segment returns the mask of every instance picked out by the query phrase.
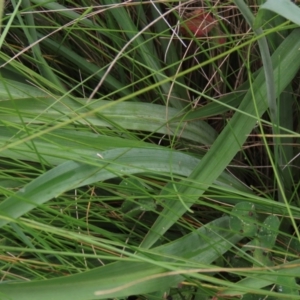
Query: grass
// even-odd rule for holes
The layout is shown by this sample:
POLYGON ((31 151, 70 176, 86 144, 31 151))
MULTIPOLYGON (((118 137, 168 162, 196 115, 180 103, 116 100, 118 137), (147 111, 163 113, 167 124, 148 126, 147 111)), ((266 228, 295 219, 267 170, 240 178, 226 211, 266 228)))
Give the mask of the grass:
POLYGON ((299 299, 300 204, 299 193, 299 47, 299 7, 288 0, 246 1, 236 0, 231 3, 215 1, 151 1, 147 2, 75 1, 13 1, 3 4, 1 47, 0 116, 1 259, 1 299, 76 299, 196 299, 299 299), (206 36, 195 37, 186 26, 194 16, 193 11, 204 8, 217 24, 206 36))

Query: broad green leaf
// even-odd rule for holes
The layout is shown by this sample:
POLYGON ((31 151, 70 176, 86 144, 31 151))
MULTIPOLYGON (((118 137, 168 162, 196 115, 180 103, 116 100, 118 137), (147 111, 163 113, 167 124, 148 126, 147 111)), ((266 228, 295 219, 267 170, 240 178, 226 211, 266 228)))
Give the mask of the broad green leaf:
POLYGON ((267 0, 265 3, 260 6, 260 10, 265 9, 270 10, 282 16, 296 24, 300 26, 300 8, 291 1, 283 0, 267 0))
MULTIPOLYGON (((103 134, 96 134, 88 132, 83 132, 72 129, 68 130, 56 130, 45 134, 33 140, 36 151, 32 148, 31 143, 25 142, 1 151, 1 156, 12 159, 25 160, 35 162, 40 162, 47 165, 52 166, 60 164, 68 160, 72 160, 80 162, 95 156, 95 153, 99 153, 110 149, 123 148, 149 148, 158 149, 163 147, 141 141, 127 139, 119 137, 108 136, 103 134), (44 160, 41 162, 41 158, 44 160)), ((0 145, 6 145, 7 141, 14 142, 26 137, 28 135, 22 130, 17 130, 10 128, 9 130, 5 127, 0 127, 0 145)))
MULTIPOLYGON (((285 279, 298 277, 300 270, 300 260, 298 259, 291 262, 284 264, 280 264, 280 268, 274 270, 271 268, 267 268, 263 269, 263 272, 256 272, 254 276, 250 274, 239 272, 240 273, 247 277, 243 279, 236 283, 236 287, 227 289, 220 294, 220 298, 222 296, 224 297, 242 295, 246 292, 241 289, 249 289, 249 291, 255 291, 262 295, 267 295, 272 294, 266 290, 260 290, 263 288, 275 284, 279 285, 286 282, 290 288, 295 288, 296 290, 298 285, 294 284, 296 283, 291 284, 291 281, 285 279)), ((289 294, 289 299, 299 299, 299 295, 295 296, 289 294)))
POLYGON ((0 91, 5 99, 9 99, 13 97, 15 101, 0 101, 0 107, 1 111, 0 116, 2 122, 6 122, 18 123, 27 122, 31 124, 48 124, 52 122, 67 122, 69 119, 72 124, 72 118, 76 117, 76 121, 84 125, 91 124, 96 127, 107 128, 124 128, 128 130, 136 130, 182 137, 206 145, 212 144, 218 134, 205 121, 194 121, 193 123, 177 121, 173 122, 174 118, 182 112, 173 108, 168 108, 166 113, 166 107, 159 105, 148 103, 125 102, 111 105, 111 101, 92 101, 86 105, 86 100, 82 99, 71 100, 69 99, 57 100, 53 97, 35 97, 37 91, 28 86, 15 82, 8 81, 8 85, 0 86, 0 91), (80 114, 84 114, 84 117, 80 118, 80 114), (97 114, 92 112, 97 110, 97 114))
MULTIPOLYGON (((54 168, 35 179, 0 204, 0 211, 4 219, 0 220, 0 228, 8 223, 10 218, 16 219, 36 207, 53 198, 57 197, 67 191, 98 182, 113 178, 131 174, 158 172, 167 176, 174 175, 188 176, 191 172, 194 166, 198 161, 196 158, 182 153, 170 150, 148 149, 139 148, 133 149, 120 148, 94 154, 90 159, 86 159, 86 163, 72 161, 68 161, 54 168)), ((234 181, 226 183, 227 179, 221 176, 220 179, 221 184, 227 184, 229 188, 233 188, 232 184, 234 181)))
POLYGON ((2 78, 0 82, 0 92, 1 100, 0 102, 7 100, 16 99, 24 99, 29 98, 33 100, 36 97, 48 98, 50 96, 49 95, 33 86, 15 81, 7 79, 2 78))
POLYGON ((290 295, 295 295, 299 297, 299 286, 297 283, 297 278, 295 277, 280 276, 279 278, 280 284, 276 286, 276 291, 281 295, 277 298, 280 299, 285 296, 290 295))
POLYGON ((144 294, 158 291, 162 294, 172 286, 176 285, 185 278, 179 273, 167 273, 173 270, 172 263, 176 263, 179 260, 185 262, 180 269, 184 271, 195 267, 210 268, 209 264, 229 249, 241 239, 241 237, 232 233, 229 229, 229 217, 223 217, 212 222, 189 234, 182 238, 168 244, 155 248, 145 256, 136 254, 136 258, 141 260, 141 262, 131 262, 121 261, 88 271, 80 274, 48 280, 32 282, 16 283, 7 283, 1 285, 1 296, 3 300, 39 300, 70 299, 74 300, 93 299, 103 299, 128 296, 138 294, 144 294), (158 256, 161 261, 156 261, 158 256))

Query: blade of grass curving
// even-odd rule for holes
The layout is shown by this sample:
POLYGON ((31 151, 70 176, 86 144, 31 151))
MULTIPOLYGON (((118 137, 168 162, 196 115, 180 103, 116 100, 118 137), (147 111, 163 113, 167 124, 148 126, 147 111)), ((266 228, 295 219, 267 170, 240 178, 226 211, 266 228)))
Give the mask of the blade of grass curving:
MULTIPOLYGON (((1 215, 6 217, 0 221, 0 228, 8 223, 7 217, 16 219, 36 207, 53 198, 57 197, 63 193, 72 189, 113 178, 131 174, 136 174, 146 172, 157 172, 168 176, 171 169, 173 174, 178 174, 182 176, 188 176, 193 168, 198 162, 196 158, 182 153, 170 150, 150 149, 130 149, 123 148, 110 150, 100 153, 95 152, 92 158, 85 157, 86 163, 72 161, 68 161, 54 168, 35 179, 0 204, 1 215)), ((236 181, 232 180, 228 182, 228 175, 219 179, 216 183, 232 189, 236 186, 240 189, 240 184, 236 181)))
MULTIPOLYGON (((219 175, 227 166, 241 148, 248 135, 256 124, 256 120, 237 111, 233 117, 214 143, 208 152, 197 166, 189 177, 191 181, 189 186, 179 186, 178 189, 183 199, 188 202, 189 207, 202 195, 207 188, 219 175), (203 185, 203 189, 199 188, 203 185)), ((278 93, 281 93, 294 77, 300 66, 300 60, 298 60, 300 41, 298 38, 300 30, 294 30, 284 41, 273 54, 274 59, 280 57, 281 61, 279 65, 275 65, 273 71, 278 93)), ((258 118, 265 112, 268 107, 266 100, 267 94, 267 84, 265 80, 264 73, 261 72, 254 81, 253 86, 254 95, 249 91, 243 100, 239 108, 242 112, 255 116, 257 107, 258 118), (254 106, 253 100, 256 102, 254 106)), ((150 248, 157 240, 162 235, 170 228, 185 211, 184 207, 179 203, 174 203, 171 211, 167 209, 162 213, 163 217, 159 217, 149 233, 142 242, 141 247, 150 248)))
MULTIPOLYGON (((84 124, 89 123, 96 127, 125 128, 128 130, 137 130, 155 133, 160 133, 188 139, 206 145, 212 144, 217 135, 216 131, 209 125, 205 122, 200 120, 192 123, 178 121, 174 123, 172 120, 182 113, 178 110, 173 108, 169 108, 167 117, 165 111, 165 106, 148 103, 124 102, 110 107, 79 121, 84 124)), ((1 122, 8 124, 8 122, 16 124, 20 123, 20 114, 24 121, 33 124, 45 124, 47 127, 49 123, 65 121, 77 115, 106 106, 111 101, 92 101, 87 105, 85 99, 76 99, 76 102, 70 99, 65 99, 57 102, 51 97, 34 98, 27 95, 27 92, 21 91, 21 97, 17 94, 25 86, 9 81, 4 81, 2 89, 0 84, 0 92, 4 98, 10 98, 4 94, 8 94, 7 88, 4 83, 9 82, 9 92, 15 96, 13 101, 4 101, 0 102, 1 112, 1 122), (27 96, 27 99, 23 98, 27 96)), ((31 89, 28 89, 28 94, 30 94, 31 89)))
POLYGON ((141 262, 131 262, 121 261, 114 263, 79 274, 66 277, 34 282, 1 284, 1 291, 2 299, 6 299, 15 300, 19 299, 26 300, 37 300, 42 298, 43 300, 64 299, 82 300, 87 299, 103 299, 150 293, 158 291, 162 294, 172 285, 176 285, 185 278, 180 273, 187 269, 191 269, 197 266, 206 269, 210 267, 209 264, 214 261, 239 241, 241 237, 232 233, 229 229, 229 217, 222 217, 175 241, 154 249, 150 253, 132 254, 128 253, 129 256, 133 256, 141 262), (181 267, 174 267, 171 263, 175 263, 179 260, 182 261, 181 267), (169 270, 174 270, 173 274, 165 273, 169 270))
POLYGON ((282 16, 296 24, 300 26, 300 8, 291 1, 281 0, 268 0, 263 4, 261 5, 260 9, 266 9, 274 12, 282 16))
POLYGON ((30 85, 26 84, 16 81, 4 78, 1 78, 0 85, 0 90, 1 102, 6 100, 10 100, 11 98, 16 99, 22 99, 40 97, 45 97, 43 98, 49 97, 49 95, 37 88, 30 85))
MULTIPOLYGON (((287 25, 286 19, 275 13, 271 11, 263 9, 259 9, 254 22, 254 28, 257 28, 262 27, 266 30, 271 30, 276 27, 279 29, 274 32, 272 32, 266 36, 269 45, 272 53, 279 46, 282 41, 288 34, 288 30, 283 28, 287 25), (280 29, 280 26, 282 26, 282 29, 280 29)), ((261 0, 260 0, 258 4, 260 8, 261 6, 265 1, 261 0)))
MULTIPOLYGON (((79 162, 94 156, 98 152, 102 152, 110 149, 123 148, 160 148, 160 146, 140 141, 133 140, 85 132, 80 132, 76 130, 58 130, 50 133, 42 135, 40 138, 34 139, 35 146, 45 162, 50 166, 58 165, 68 160, 73 160, 79 162)), ((1 151, 1 156, 13 159, 35 162, 39 161, 37 155, 27 143, 22 143, 15 147, 1 151)), ((0 145, 4 145, 8 141, 16 141, 24 135, 23 130, 8 128, 10 129, 0 127, 0 145)))
MULTIPOLYGON (((245 293, 238 287, 246 288, 250 290, 254 290, 263 288, 275 283, 279 285, 286 282, 288 278, 298 277, 298 275, 300 270, 299 266, 300 260, 298 259, 285 264, 280 264, 277 269, 277 270, 269 272, 269 274, 264 274, 264 272, 256 273, 252 276, 243 279, 236 283, 236 288, 227 289, 219 294, 224 297, 229 296, 243 295, 245 293)), ((295 298, 291 295, 286 295, 287 298, 292 299, 300 299, 298 294, 295 298)), ((295 283, 289 286, 298 289, 299 287, 295 283)), ((280 299, 282 299, 283 295, 280 295, 280 299)))

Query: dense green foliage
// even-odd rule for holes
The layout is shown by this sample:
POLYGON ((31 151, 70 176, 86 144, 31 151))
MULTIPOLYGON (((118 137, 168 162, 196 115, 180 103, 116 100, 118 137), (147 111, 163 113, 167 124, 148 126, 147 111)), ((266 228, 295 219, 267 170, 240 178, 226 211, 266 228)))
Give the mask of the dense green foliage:
POLYGON ((63 299, 82 300, 123 298, 188 300, 229 299, 299 299, 300 247, 299 219, 300 215, 299 159, 300 129, 300 80, 300 8, 289 0, 181 1, 158 1, 13 0, 0 2, 3 7, 0 65, 0 161, 0 183, 1 271, 0 300, 44 300, 63 299), (203 36, 194 36, 187 19, 202 8, 216 24, 203 36))

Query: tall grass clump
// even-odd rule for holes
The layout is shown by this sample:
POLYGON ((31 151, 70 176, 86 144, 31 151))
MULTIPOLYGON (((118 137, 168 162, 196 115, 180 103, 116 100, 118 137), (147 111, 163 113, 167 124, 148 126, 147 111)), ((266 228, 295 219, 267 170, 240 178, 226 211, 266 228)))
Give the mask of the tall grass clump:
POLYGON ((77 1, 14 0, 1 2, 0 107, 0 181, 1 273, 0 300, 44 300, 63 299, 82 300, 105 299, 265 299, 299 299, 300 249, 299 221, 300 217, 299 128, 300 10, 297 3, 288 0, 180 1, 77 1))

